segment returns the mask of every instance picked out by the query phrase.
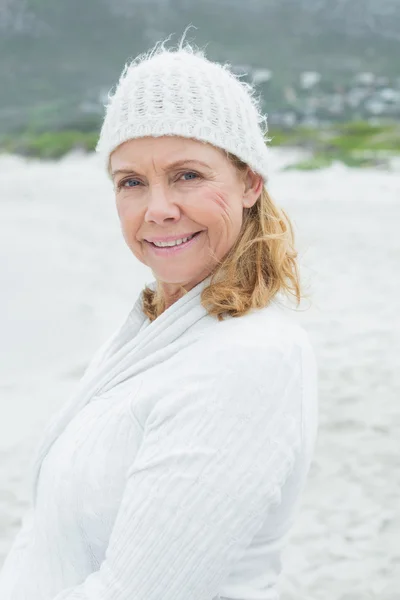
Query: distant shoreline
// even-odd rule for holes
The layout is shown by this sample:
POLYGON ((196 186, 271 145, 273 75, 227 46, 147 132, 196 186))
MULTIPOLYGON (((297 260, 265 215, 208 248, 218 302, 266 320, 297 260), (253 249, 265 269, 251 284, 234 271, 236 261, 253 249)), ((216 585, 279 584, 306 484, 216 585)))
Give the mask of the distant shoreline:
MULTIPOLYGON (((350 167, 389 167, 391 159, 400 156, 400 122, 378 125, 364 121, 336 123, 319 129, 299 126, 291 129, 275 129, 268 132, 271 147, 287 148, 299 148, 307 151, 311 157, 292 165, 286 169, 311 170, 329 167, 333 162, 341 162, 350 167)), ((0 137, 0 152, 4 152, 28 157, 51 160, 56 160, 75 150, 94 152, 99 134, 98 130, 86 131, 65 128, 61 130, 26 130, 0 137)))

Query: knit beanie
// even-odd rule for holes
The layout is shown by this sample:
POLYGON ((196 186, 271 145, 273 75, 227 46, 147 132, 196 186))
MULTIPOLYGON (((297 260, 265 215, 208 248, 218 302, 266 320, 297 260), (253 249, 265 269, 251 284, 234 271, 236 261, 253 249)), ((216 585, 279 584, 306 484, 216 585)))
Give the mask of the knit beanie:
POLYGON ((248 165, 254 172, 262 176, 266 185, 268 175, 267 118, 261 113, 260 100, 251 84, 242 81, 231 70, 229 64, 222 64, 208 60, 203 50, 193 48, 187 41, 183 47, 182 41, 176 50, 164 48, 165 42, 157 42, 154 48, 148 52, 140 55, 125 65, 114 93, 109 92, 105 115, 96 149, 108 171, 110 154, 122 143, 131 139, 149 136, 175 135, 207 142, 235 155, 248 165))

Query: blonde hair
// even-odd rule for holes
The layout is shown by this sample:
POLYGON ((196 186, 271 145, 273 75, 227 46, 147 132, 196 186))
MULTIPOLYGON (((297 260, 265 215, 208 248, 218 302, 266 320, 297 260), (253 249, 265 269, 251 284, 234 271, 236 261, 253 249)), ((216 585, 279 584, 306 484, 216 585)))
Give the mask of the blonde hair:
MULTIPOLYGON (((221 321, 225 313, 235 318, 243 315, 253 308, 261 308, 267 306, 272 298, 279 292, 295 298, 299 307, 302 297, 299 272, 297 261, 298 253, 294 246, 295 237, 292 223, 285 211, 274 203, 267 189, 264 185, 260 196, 252 207, 244 209, 243 221, 241 231, 234 245, 221 261, 217 261, 209 284, 201 293, 201 303, 210 315, 215 316, 221 321)), ((165 300, 159 285, 154 291, 147 286, 143 290, 143 311, 151 322, 165 310, 165 300)), ((249 167, 233 154, 226 152, 228 158, 240 173, 244 173, 249 167)), ((181 286, 181 291, 185 294, 188 290, 181 286)))

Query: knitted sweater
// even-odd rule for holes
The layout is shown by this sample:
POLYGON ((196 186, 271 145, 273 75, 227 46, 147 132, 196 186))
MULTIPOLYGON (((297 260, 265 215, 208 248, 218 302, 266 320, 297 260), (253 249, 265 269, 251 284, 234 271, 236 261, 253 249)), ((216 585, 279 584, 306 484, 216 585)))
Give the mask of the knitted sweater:
POLYGON ((33 467, 32 502, 0 573, 0 599, 7 600, 267 600, 278 598, 281 553, 294 520, 310 466, 317 436, 317 366, 307 333, 276 302, 241 317, 220 321, 208 315, 200 303, 200 293, 210 278, 206 278, 151 323, 140 310, 141 294, 123 324, 95 354, 74 395, 52 419, 41 440, 33 467))

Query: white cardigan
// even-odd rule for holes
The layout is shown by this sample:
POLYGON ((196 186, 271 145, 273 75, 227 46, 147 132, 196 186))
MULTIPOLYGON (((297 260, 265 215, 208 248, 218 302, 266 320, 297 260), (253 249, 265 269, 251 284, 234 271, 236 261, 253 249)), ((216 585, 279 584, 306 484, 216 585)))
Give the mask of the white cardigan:
POLYGON ((0 573, 0 600, 269 600, 279 598, 277 586, 281 569, 281 552, 295 517, 310 466, 317 435, 317 363, 307 334, 275 300, 265 309, 251 311, 245 316, 218 321, 199 304, 201 291, 210 280, 209 276, 150 323, 141 310, 141 293, 123 325, 96 353, 74 395, 51 421, 43 435, 32 468, 32 503, 0 573))

